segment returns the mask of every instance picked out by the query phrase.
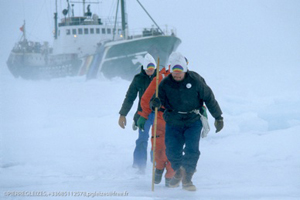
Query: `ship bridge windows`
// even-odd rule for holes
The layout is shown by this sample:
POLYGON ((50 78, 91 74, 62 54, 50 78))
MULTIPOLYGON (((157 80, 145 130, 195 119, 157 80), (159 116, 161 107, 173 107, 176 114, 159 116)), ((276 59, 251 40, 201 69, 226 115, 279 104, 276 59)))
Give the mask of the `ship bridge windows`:
POLYGON ((90 28, 90 34, 94 34, 94 28, 90 28))
POLYGON ((78 30, 78 34, 81 35, 83 34, 83 32, 82 28, 79 28, 78 30))
POLYGON ((107 34, 111 34, 111 29, 109 27, 107 30, 107 34))
POLYGON ((89 33, 89 29, 88 28, 84 28, 84 34, 88 34, 89 33))
POLYGON ((106 34, 106 29, 104 28, 102 28, 102 34, 106 34))
POLYGON ((96 34, 100 34, 100 28, 96 28, 96 34))
POLYGON ((66 35, 70 35, 70 29, 66 29, 66 35))
POLYGON ((77 34, 77 29, 72 29, 72 34, 75 35, 77 34))

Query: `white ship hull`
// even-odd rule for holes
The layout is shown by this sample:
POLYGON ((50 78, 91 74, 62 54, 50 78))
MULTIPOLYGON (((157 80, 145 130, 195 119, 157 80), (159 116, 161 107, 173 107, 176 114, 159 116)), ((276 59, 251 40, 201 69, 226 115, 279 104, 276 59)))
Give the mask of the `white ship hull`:
POLYGON ((93 61, 89 67, 87 78, 96 78, 99 74, 103 75, 108 78, 119 77, 127 80, 131 80, 135 74, 139 73, 143 58, 146 53, 150 53, 155 59, 160 58, 160 66, 166 66, 169 56, 172 52, 176 50, 181 41, 180 39, 174 36, 152 36, 148 37, 145 37, 133 39, 125 41, 115 42, 109 42, 104 45, 104 47, 98 47, 98 53, 95 54, 93 61), (105 48, 102 51, 101 48, 105 48))

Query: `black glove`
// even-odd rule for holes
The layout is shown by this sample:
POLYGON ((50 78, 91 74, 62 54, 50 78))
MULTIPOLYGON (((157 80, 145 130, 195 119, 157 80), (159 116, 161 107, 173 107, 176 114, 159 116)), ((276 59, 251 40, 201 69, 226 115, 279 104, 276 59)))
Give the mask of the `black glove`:
POLYGON ((161 102, 159 98, 157 97, 156 97, 151 101, 152 107, 156 108, 160 108, 161 106, 161 102))
POLYGON ((216 133, 222 130, 223 126, 224 126, 223 117, 220 117, 216 118, 216 119, 214 124, 216 128, 216 133))

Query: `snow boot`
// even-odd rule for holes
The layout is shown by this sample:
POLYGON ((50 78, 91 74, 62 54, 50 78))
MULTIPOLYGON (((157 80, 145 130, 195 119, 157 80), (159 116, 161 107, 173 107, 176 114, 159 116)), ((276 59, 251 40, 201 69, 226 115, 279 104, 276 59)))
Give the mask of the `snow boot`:
POLYGON ((161 181, 164 169, 160 170, 161 169, 155 169, 155 173, 154 182, 155 184, 159 184, 161 181))
POLYGON ((171 179, 171 178, 165 178, 165 186, 167 187, 171 187, 169 186, 171 179))
POLYGON ((189 172, 188 174, 184 168, 182 171, 182 187, 184 190, 191 191, 196 191, 196 187, 191 180, 192 180, 192 175, 193 177, 194 172, 189 172))
POLYGON ((144 175, 145 173, 145 168, 142 168, 140 167, 137 172, 137 174, 144 175))
POLYGON ((179 169, 175 171, 175 175, 173 177, 170 181, 169 183, 169 187, 172 188, 178 187, 182 179, 182 171, 183 171, 181 167, 179 169))

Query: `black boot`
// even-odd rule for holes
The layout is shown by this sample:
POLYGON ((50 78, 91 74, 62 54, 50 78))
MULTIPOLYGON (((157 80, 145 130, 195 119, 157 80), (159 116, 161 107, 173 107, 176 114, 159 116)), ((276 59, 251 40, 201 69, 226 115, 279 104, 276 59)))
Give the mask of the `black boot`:
POLYGON ((193 177, 194 172, 189 172, 188 174, 184 168, 182 171, 183 176, 182 177, 182 188, 189 191, 196 191, 196 187, 191 180, 192 180, 192 175, 193 177))
POLYGON ((175 173, 174 177, 170 180, 169 185, 169 187, 174 188, 174 187, 178 187, 182 179, 182 168, 179 168, 179 169, 175 171, 175 173))
POLYGON ((161 181, 164 169, 161 170, 157 169, 155 171, 155 178, 154 182, 155 184, 159 184, 161 181))

